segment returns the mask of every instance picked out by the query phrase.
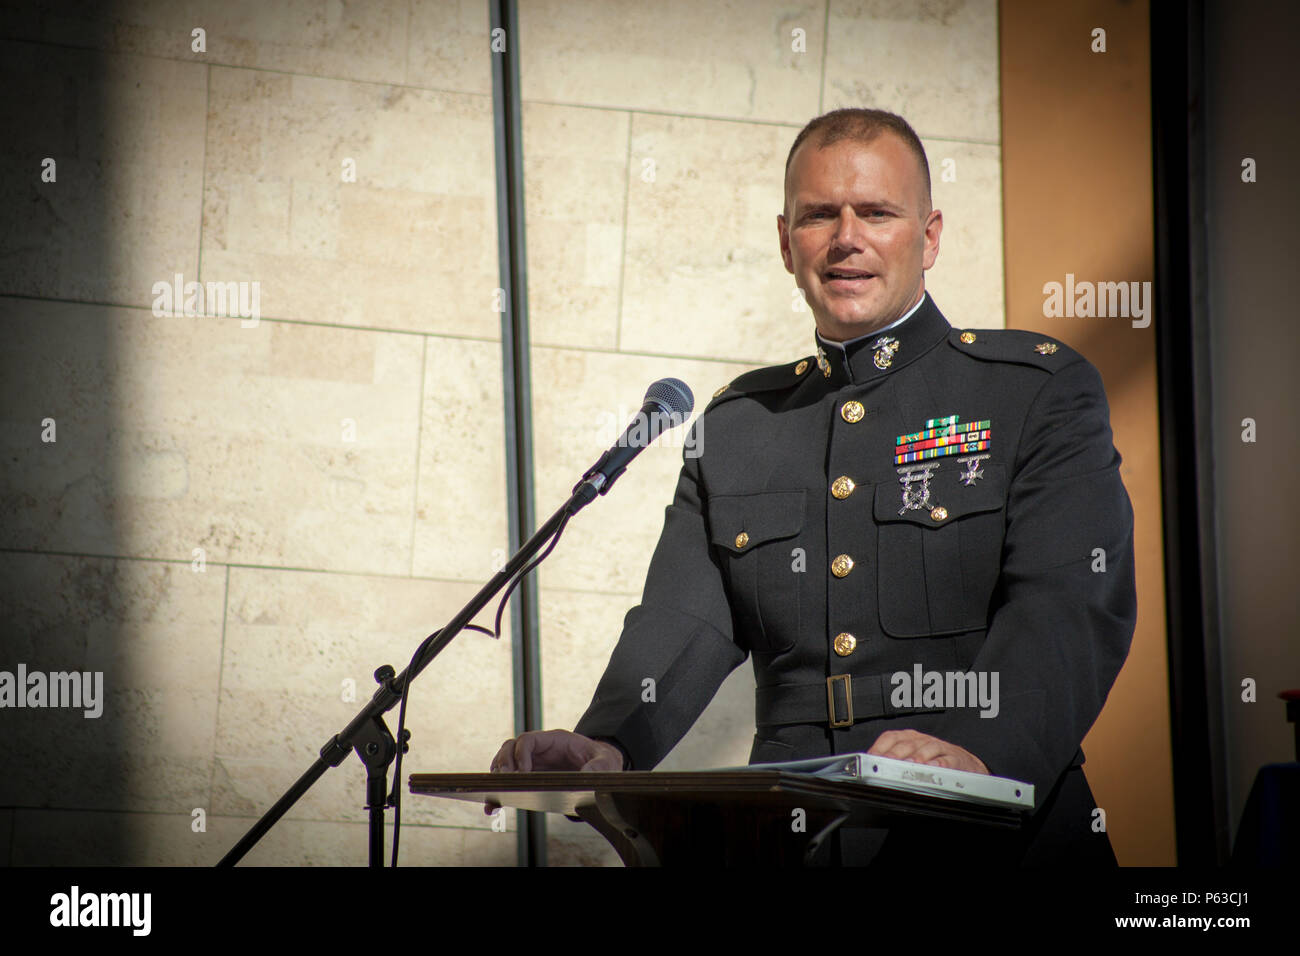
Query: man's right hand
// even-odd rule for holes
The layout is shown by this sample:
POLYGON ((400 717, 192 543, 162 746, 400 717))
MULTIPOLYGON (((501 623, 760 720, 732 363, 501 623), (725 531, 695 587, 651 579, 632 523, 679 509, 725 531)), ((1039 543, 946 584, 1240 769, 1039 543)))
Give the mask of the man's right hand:
MULTIPOLYGON (((491 762, 490 772, 575 771, 622 771, 624 764, 623 753, 611 743, 596 740, 564 730, 527 731, 518 737, 505 741, 491 762)), ((485 806, 485 813, 490 815, 498 806, 489 801, 485 806)))

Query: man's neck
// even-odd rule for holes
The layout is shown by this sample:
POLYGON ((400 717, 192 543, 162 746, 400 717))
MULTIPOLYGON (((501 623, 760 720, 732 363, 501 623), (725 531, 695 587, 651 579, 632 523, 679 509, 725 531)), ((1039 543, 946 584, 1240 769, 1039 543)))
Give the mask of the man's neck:
POLYGON ((899 326, 913 315, 924 303, 927 293, 923 290, 921 296, 913 307, 896 320, 887 326, 864 335, 840 342, 828 340, 819 331, 816 333, 818 341, 824 344, 846 349, 851 345, 882 334, 899 326))

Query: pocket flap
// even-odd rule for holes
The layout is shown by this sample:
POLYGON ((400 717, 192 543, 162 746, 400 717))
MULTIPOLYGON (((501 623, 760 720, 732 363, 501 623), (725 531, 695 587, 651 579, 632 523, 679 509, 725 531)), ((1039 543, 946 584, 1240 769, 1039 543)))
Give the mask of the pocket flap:
POLYGON ((1006 492, 1005 466, 981 462, 982 476, 969 485, 962 483, 961 476, 966 473, 964 467, 943 468, 951 462, 944 461, 933 473, 929 481, 930 500, 927 506, 916 509, 903 509, 903 485, 901 481, 875 485, 874 518, 879 523, 904 522, 930 528, 939 528, 967 515, 997 510, 1005 506, 1006 492), (930 509, 942 506, 947 514, 942 520, 936 520, 930 509))
POLYGON ((725 495, 709 497, 708 516, 711 539, 715 545, 735 553, 744 553, 763 543, 795 535, 803 528, 806 497, 806 492, 801 490, 757 493, 744 495, 725 495))

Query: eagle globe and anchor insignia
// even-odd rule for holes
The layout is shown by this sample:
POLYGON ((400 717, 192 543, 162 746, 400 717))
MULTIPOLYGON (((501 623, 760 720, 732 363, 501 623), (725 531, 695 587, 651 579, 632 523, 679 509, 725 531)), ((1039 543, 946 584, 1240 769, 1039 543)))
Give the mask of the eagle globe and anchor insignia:
POLYGON ((878 369, 884 370, 890 367, 894 357, 900 349, 899 339, 889 336, 882 336, 871 343, 870 348, 874 351, 873 362, 878 369))

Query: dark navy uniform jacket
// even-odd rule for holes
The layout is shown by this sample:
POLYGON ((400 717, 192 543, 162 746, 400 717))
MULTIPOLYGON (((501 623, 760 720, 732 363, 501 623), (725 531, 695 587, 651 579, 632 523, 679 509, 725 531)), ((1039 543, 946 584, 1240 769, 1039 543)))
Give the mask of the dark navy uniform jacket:
POLYGON ((912 729, 955 743, 980 758, 991 773, 1035 784, 1037 809, 1015 859, 1045 862, 1087 855, 1098 842, 1080 747, 1127 655, 1136 620, 1131 504, 1120 477, 1102 382, 1094 366, 1065 344, 1024 330, 953 330, 927 293, 917 311, 897 328, 811 357, 741 375, 699 415, 639 605, 633 608, 593 699, 574 731, 618 743, 635 770, 654 768, 693 724, 726 676, 750 654, 757 684, 753 764, 867 750, 886 729, 912 729), (921 671, 997 673, 997 716, 982 718, 980 706, 898 706, 891 674, 921 671))

